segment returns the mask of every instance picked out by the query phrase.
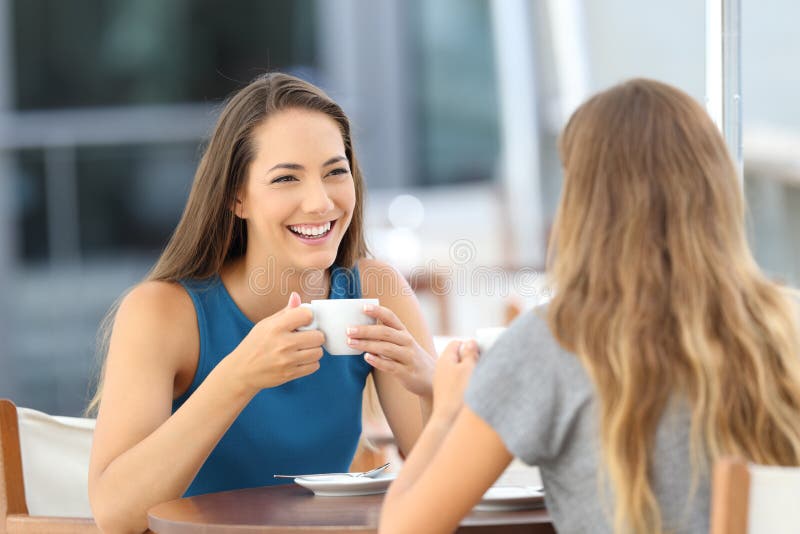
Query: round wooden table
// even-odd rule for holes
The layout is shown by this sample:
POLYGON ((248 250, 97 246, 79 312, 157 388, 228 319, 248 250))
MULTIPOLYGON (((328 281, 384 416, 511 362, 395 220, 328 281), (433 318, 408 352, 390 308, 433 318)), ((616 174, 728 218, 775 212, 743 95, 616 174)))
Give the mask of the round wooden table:
MULTIPOLYGON (((293 484, 224 492, 174 500, 156 506, 149 511, 149 529, 158 534, 240 534, 253 532, 302 534, 307 533, 343 534, 377 532, 380 510, 384 495, 341 497, 316 497, 309 490, 293 484)), ((546 509, 505 512, 472 512, 462 523, 458 533, 482 534, 555 533, 546 509)))

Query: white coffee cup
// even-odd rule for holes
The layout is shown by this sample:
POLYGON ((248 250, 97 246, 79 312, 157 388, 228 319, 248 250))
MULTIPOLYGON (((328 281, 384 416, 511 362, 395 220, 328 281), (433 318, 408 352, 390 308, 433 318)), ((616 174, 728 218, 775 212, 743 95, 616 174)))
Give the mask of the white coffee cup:
POLYGON ((485 354, 506 329, 506 327, 499 326, 501 327, 493 327, 477 328, 475 339, 476 340, 481 354, 485 354))
POLYGON ((311 324, 298 328, 298 330, 321 330, 325 337, 324 349, 331 355, 359 355, 364 351, 350 347, 347 343, 347 336, 346 331, 348 327, 355 326, 376 324, 376 319, 364 314, 364 306, 369 304, 379 306, 379 299, 327 299, 323 300, 313 300, 309 303, 304 303, 300 305, 312 309, 313 317, 311 324))

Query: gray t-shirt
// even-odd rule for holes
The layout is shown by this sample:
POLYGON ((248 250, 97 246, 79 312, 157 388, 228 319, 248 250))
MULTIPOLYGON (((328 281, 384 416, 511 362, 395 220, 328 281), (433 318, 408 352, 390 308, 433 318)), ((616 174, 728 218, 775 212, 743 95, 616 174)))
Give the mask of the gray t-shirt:
MULTIPOLYGON (((557 531, 564 533, 612 532, 613 505, 612 493, 607 484, 602 490, 598 482, 599 462, 599 432, 593 384, 577 357, 560 346, 549 330, 544 307, 520 316, 479 361, 466 393, 465 403, 497 432, 510 452, 528 464, 539 466, 545 488, 547 506, 557 531)), ((662 417, 657 430, 651 473, 651 482, 660 506, 665 531, 679 533, 707 533, 709 529, 709 483, 707 475, 698 475, 696 489, 691 496, 692 472, 690 457, 690 413, 686 401, 672 403, 662 417)))

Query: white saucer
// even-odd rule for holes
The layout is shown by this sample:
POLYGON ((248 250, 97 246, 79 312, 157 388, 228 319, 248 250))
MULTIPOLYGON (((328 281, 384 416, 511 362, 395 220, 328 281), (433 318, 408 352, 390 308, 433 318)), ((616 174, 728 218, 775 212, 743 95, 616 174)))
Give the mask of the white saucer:
POLYGON ((477 511, 508 511, 538 508, 544 507, 544 492, 530 487, 520 486, 493 486, 486 492, 481 500, 473 509, 477 511))
POLYGON ((372 478, 366 477, 352 477, 339 475, 329 476, 317 476, 306 478, 301 477, 295 478, 294 482, 312 491, 316 496, 351 496, 380 494, 386 492, 390 484, 397 477, 396 473, 383 473, 372 478))

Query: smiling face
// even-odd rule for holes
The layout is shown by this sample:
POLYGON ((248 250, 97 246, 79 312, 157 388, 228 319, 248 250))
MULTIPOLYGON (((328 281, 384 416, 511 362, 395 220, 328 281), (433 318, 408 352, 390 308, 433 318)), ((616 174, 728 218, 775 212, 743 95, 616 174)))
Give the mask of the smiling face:
POLYGON ((247 178, 237 198, 235 211, 247 224, 247 255, 256 254, 254 260, 259 263, 274 255, 281 267, 293 267, 299 269, 324 269, 330 267, 336 258, 339 245, 351 221, 356 201, 355 187, 340 131, 336 122, 324 113, 300 109, 288 109, 275 113, 253 131, 255 156, 248 170, 247 178))

